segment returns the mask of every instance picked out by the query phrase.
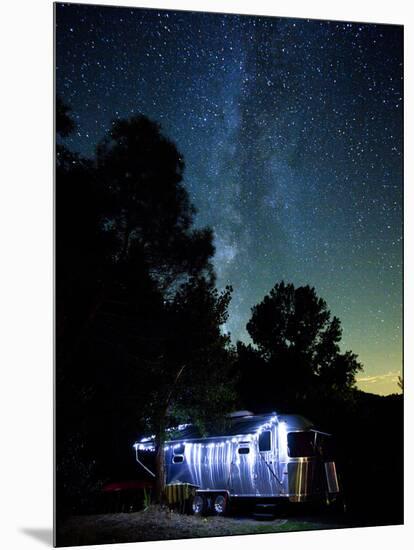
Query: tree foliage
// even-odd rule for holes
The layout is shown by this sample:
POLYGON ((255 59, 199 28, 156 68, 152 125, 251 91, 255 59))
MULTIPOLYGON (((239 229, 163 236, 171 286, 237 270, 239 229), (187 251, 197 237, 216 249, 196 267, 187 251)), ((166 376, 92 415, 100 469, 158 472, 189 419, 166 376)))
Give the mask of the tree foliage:
MULTIPOLYGON (((160 126, 141 115, 126 120, 116 121, 98 147, 95 158, 89 160, 73 153, 62 144, 57 148, 56 183, 57 232, 57 378, 57 440, 58 494, 74 496, 105 480, 129 476, 124 464, 132 459, 131 444, 140 431, 156 433, 159 450, 165 438, 165 429, 178 419, 204 421, 209 414, 223 414, 233 398, 229 378, 229 370, 233 357, 228 338, 219 329, 226 318, 231 289, 219 293, 214 286, 212 231, 208 228, 194 229, 195 210, 183 185, 184 162, 175 145, 162 134, 160 126)), ((67 136, 71 126, 65 118, 70 110, 61 104, 57 111, 57 126, 62 138, 67 136)), ((158 498, 162 492, 163 466, 158 466, 158 498)))
POLYGON ((195 211, 183 184, 184 160, 174 144, 161 133, 159 125, 141 114, 126 120, 117 120, 97 148, 97 164, 98 176, 105 191, 106 207, 104 223, 106 228, 115 238, 116 247, 113 253, 114 259, 121 262, 132 256, 139 256, 139 260, 144 263, 152 278, 163 293, 176 287, 178 283, 193 275, 213 276, 210 259, 214 253, 211 228, 193 229, 195 211))
POLYGON ((255 376, 262 376, 271 386, 264 390, 266 402, 277 402, 286 408, 294 407, 298 403, 322 395, 345 393, 353 389, 355 385, 355 375, 362 367, 355 354, 349 351, 341 353, 340 346, 342 332, 340 320, 336 317, 332 317, 325 301, 317 295, 314 288, 306 286, 296 288, 291 284, 282 282, 276 284, 260 303, 253 307, 251 318, 246 325, 255 347, 239 344, 239 360, 245 379, 249 379, 248 362, 253 360, 258 367, 255 371, 255 376), (268 390, 271 395, 265 395, 268 390))

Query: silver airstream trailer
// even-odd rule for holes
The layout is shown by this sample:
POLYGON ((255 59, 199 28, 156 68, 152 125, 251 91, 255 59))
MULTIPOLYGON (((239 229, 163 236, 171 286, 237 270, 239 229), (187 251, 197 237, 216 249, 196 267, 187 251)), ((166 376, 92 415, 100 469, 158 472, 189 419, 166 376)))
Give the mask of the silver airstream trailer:
MULTIPOLYGON (((258 415, 245 411, 231 414, 225 433, 218 433, 214 436, 202 437, 192 425, 180 425, 165 447, 166 485, 189 484, 197 488, 192 506, 195 513, 205 513, 210 506, 218 515, 226 512, 229 502, 238 499, 254 499, 256 503, 274 501, 298 502, 334 500, 340 495, 335 462, 325 456, 324 450, 329 434, 317 430, 310 421, 300 415, 279 415, 275 413, 258 415)), ((137 462, 145 468, 145 455, 154 450, 153 438, 145 438, 134 444, 137 462)))

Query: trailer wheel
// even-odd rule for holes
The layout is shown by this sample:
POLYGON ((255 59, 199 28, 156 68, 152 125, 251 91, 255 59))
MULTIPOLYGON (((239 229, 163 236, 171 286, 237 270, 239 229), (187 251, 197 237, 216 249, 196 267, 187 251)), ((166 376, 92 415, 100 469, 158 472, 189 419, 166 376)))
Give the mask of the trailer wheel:
POLYGON ((214 501, 214 512, 218 515, 225 515, 227 511, 227 500, 226 496, 222 495, 217 495, 214 501))
POLYGON ((205 499, 200 495, 195 495, 195 496, 192 502, 192 510, 194 515, 201 515, 205 513, 207 507, 205 499))

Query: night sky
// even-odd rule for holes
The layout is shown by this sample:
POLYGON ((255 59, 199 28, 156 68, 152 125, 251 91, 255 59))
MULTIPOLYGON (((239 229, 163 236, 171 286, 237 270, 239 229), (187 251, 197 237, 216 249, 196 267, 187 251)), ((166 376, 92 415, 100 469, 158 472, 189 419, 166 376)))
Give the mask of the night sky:
POLYGON ((211 225, 215 233, 217 284, 220 289, 230 283, 234 290, 227 327, 234 340, 249 341, 245 328, 251 309, 281 278, 296 285, 311 284, 343 323, 343 348, 357 352, 365 370, 359 377, 360 389, 385 394, 398 391, 396 380, 402 365, 402 27, 340 22, 61 4, 56 6, 57 91, 72 108, 78 131, 64 141, 72 149, 89 157, 113 119, 140 112, 161 123, 164 133, 174 140, 186 161, 185 184, 198 211, 197 226, 211 225))

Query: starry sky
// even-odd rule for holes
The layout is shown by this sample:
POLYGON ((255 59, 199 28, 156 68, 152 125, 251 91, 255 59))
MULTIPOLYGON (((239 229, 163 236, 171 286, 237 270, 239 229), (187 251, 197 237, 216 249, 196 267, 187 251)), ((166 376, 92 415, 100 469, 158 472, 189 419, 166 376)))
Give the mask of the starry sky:
POLYGON ((403 32, 400 26, 359 23, 68 4, 56 4, 56 86, 65 103, 69 104, 78 129, 65 143, 72 149, 90 157, 112 120, 140 112, 161 123, 164 133, 174 140, 186 161, 185 185, 198 211, 196 225, 211 225, 215 234, 217 286, 233 285, 234 291, 227 328, 234 340, 249 341, 245 327, 251 310, 280 279, 297 285, 310 284, 325 299, 332 313, 341 319, 343 330, 342 350, 352 349, 365 367, 357 382, 361 389, 380 394, 395 393, 402 366, 402 202, 403 32))

